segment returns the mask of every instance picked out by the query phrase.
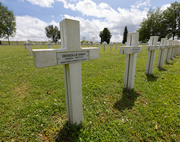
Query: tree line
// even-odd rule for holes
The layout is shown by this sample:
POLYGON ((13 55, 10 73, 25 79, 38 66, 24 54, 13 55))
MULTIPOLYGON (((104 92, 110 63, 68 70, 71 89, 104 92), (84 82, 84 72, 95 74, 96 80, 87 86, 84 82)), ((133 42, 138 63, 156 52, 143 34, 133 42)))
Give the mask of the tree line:
POLYGON ((142 42, 146 42, 149 40, 150 36, 154 35, 159 36, 159 39, 167 37, 168 39, 171 38, 174 40, 176 36, 179 40, 180 36, 180 3, 176 2, 173 3, 172 2, 169 8, 168 6, 166 10, 164 10, 164 11, 159 8, 158 8, 154 10, 150 9, 147 15, 147 18, 144 18, 142 23, 141 24, 139 30, 138 28, 139 36, 139 40, 142 42))

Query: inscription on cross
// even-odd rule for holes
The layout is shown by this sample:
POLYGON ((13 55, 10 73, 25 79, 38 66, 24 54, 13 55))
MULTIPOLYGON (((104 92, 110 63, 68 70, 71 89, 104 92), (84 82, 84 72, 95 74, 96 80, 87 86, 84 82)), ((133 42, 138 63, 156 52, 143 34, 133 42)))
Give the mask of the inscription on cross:
POLYGON ((59 65, 63 64, 64 78, 65 87, 66 103, 68 121, 72 124, 76 123, 79 124, 83 121, 83 116, 82 99, 82 95, 81 74, 81 62, 84 61, 90 60, 94 60, 99 58, 99 48, 84 48, 84 49, 80 47, 80 28, 79 21, 68 19, 64 19, 64 20, 60 22, 61 36, 61 49, 47 49, 33 50, 34 63, 37 68, 52 66, 59 65))

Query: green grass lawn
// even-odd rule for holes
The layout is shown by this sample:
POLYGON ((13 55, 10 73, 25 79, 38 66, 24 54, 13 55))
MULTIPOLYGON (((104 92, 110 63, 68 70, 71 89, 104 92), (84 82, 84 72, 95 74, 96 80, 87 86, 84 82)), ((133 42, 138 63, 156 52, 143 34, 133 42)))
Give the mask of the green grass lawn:
MULTIPOLYGON (((64 84, 63 65, 58 66, 36 69, 33 62, 33 57, 29 55, 29 51, 25 49, 22 45, 7 46, 0 46, 0 141, 77 141, 98 141, 136 141, 180 141, 180 55, 168 64, 164 64, 164 69, 160 71, 157 67, 158 51, 156 53, 156 58, 154 68, 153 76, 146 76, 145 73, 147 56, 147 52, 144 46, 142 52, 137 54, 137 59, 135 79, 134 90, 132 91, 123 90, 123 85, 125 65, 125 55, 119 54, 119 51, 115 50, 115 45, 111 52, 109 46, 105 52, 100 45, 99 60, 82 62, 82 80, 83 102, 83 114, 84 120, 81 126, 68 125, 67 120, 64 84)), ((41 48, 47 48, 47 46, 41 46, 41 48)), ((37 46, 32 47, 37 49, 37 46)))

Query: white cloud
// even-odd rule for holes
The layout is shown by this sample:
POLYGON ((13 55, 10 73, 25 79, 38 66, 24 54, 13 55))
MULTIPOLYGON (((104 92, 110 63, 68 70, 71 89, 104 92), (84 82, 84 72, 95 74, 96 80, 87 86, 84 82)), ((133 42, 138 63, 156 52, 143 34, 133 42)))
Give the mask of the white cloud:
POLYGON ((52 21, 49 23, 44 22, 37 18, 28 16, 16 16, 16 34, 14 38, 10 37, 10 41, 11 40, 17 41, 15 40, 25 41, 29 40, 34 41, 45 41, 49 40, 46 36, 45 31, 45 27, 51 24, 55 25, 53 26, 58 26, 59 28, 59 24, 54 21, 52 21))
POLYGON ((162 9, 163 11, 167 9, 168 6, 169 8, 171 4, 165 4, 167 5, 162 5, 161 7, 161 11, 162 9))
POLYGON ((37 5, 43 7, 52 7, 52 5, 54 2, 54 0, 26 0, 29 2, 34 5, 37 5))
POLYGON ((133 8, 138 8, 148 6, 150 6, 150 0, 145 0, 144 2, 141 0, 137 0, 139 1, 135 1, 137 2, 133 5, 130 6, 133 8))
POLYGON ((110 7, 108 4, 104 3, 97 4, 91 0, 87 0, 79 1, 75 3, 68 3, 67 1, 63 0, 57 0, 64 3, 64 7, 72 10, 80 12, 83 15, 82 17, 75 17, 67 15, 64 15, 64 18, 69 18, 79 20, 81 25, 80 24, 81 30, 81 38, 85 36, 87 40, 91 40, 93 38, 91 37, 96 37, 97 40, 100 40, 99 36, 99 32, 103 30, 104 27, 107 27, 110 31, 112 35, 111 41, 116 41, 121 42, 124 29, 125 26, 127 26, 129 32, 133 32, 137 30, 144 17, 146 17, 148 9, 146 6, 149 6, 149 0, 147 0, 144 2, 138 1, 138 6, 134 8, 132 5, 130 9, 126 9, 120 8, 120 7, 116 10, 110 7), (92 17, 92 19, 90 20, 83 18, 83 16, 86 16, 92 17), (144 8, 144 10, 140 11, 137 7, 145 7, 144 8))

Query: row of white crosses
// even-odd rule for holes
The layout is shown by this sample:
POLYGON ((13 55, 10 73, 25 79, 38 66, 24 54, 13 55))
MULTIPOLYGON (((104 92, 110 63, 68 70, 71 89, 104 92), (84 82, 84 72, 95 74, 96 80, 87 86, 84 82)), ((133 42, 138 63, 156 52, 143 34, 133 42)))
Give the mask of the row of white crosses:
MULTIPOLYGON (((103 43, 102 41, 103 50, 106 51, 107 43, 105 40, 103 43)), ((110 41, 109 45, 111 51, 114 44, 111 42, 110 41)), ((118 43, 116 41, 115 45, 116 43, 116 51, 118 47, 118 43)), ((121 45, 121 44, 120 43, 120 45, 121 45)))
MULTIPOLYGON (((68 121, 72 124, 76 123, 79 124, 83 121, 82 93, 81 72, 81 61, 94 60, 99 58, 99 48, 91 47, 93 48, 81 48, 80 43, 80 26, 78 21, 68 19, 64 19, 64 20, 60 22, 61 36, 62 45, 61 49, 39 49, 33 50, 34 65, 38 68, 53 66, 58 65, 63 65, 64 75, 66 102, 68 121)), ((136 65, 137 53, 142 52, 142 47, 138 47, 139 33, 137 32, 133 33, 128 33, 127 40, 127 46, 120 46, 120 54, 126 54, 125 72, 124 79, 124 88, 129 89, 133 89, 134 83, 136 65)), ((147 64, 146 73, 152 73, 154 62, 155 56, 155 52, 158 48, 157 43, 158 38, 159 37, 155 36, 150 38, 150 45, 145 48, 148 50, 148 57, 147 64)), ((164 48, 166 39, 162 39, 160 46, 161 51, 158 63, 161 65, 164 52, 164 48)), ((107 43, 103 41, 103 49, 106 50, 107 43)))
POLYGON ((83 116, 82 97, 82 93, 81 72, 81 62, 84 61, 90 60, 94 60, 99 58, 99 48, 81 48, 80 43, 80 28, 79 21, 72 20, 68 19, 64 19, 64 20, 60 22, 61 35, 61 39, 62 45, 61 49, 39 49, 33 50, 33 53, 34 63, 37 69, 38 68, 53 66, 58 65, 63 65, 64 75, 65 90, 66 100, 66 105, 67 111, 68 121, 72 124, 76 123, 79 124, 83 121, 83 116))
MULTIPOLYGON (((38 49, 39 49, 39 45, 43 46, 42 45, 42 43, 40 42, 35 43, 31 43, 31 42, 29 39, 28 41, 24 43, 25 47, 25 49, 29 49, 30 56, 32 56, 32 52, 31 45, 38 45, 38 49)), ((49 40, 46 45, 48 45, 48 48, 51 49, 51 45, 57 45, 57 49, 58 47, 58 43, 51 43, 51 41, 49 40)))
POLYGON ((178 52, 180 47, 180 43, 179 41, 167 40, 167 38, 161 38, 161 41, 159 46, 157 45, 158 37, 159 36, 152 36, 151 35, 150 40, 149 46, 146 46, 146 50, 148 50, 148 55, 146 69, 146 73, 147 75, 151 75, 153 74, 153 70, 155 58, 156 50, 159 49, 159 54, 158 58, 157 67, 161 69, 163 68, 164 56, 165 54, 165 62, 168 63, 169 63, 169 59, 173 60, 173 57, 175 57, 179 54, 178 52), (165 48, 166 50, 166 56, 165 53, 165 48))

